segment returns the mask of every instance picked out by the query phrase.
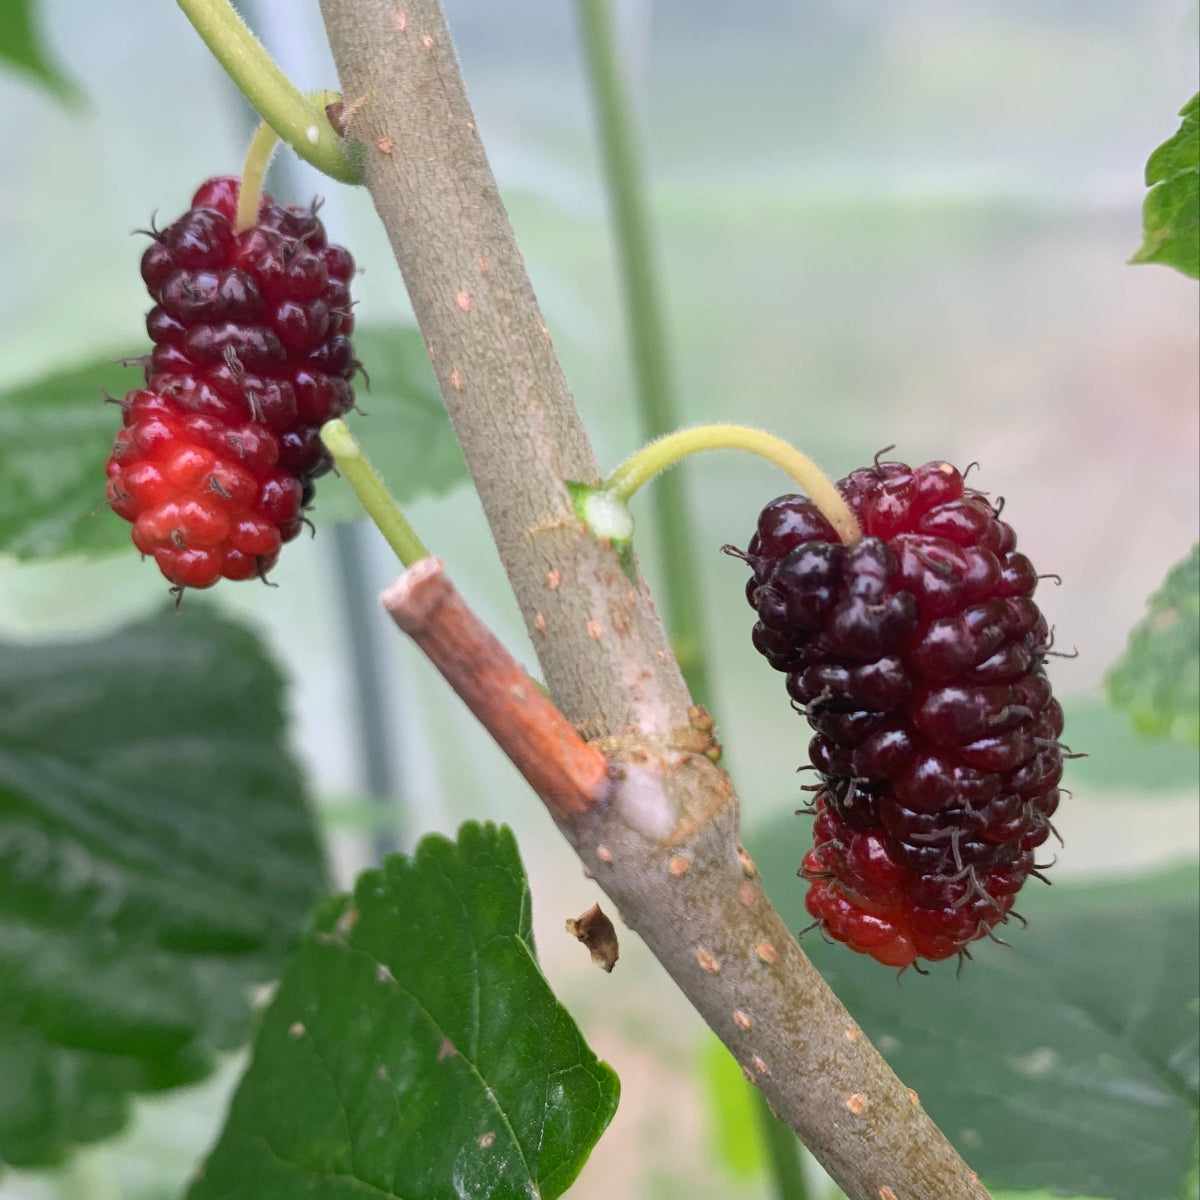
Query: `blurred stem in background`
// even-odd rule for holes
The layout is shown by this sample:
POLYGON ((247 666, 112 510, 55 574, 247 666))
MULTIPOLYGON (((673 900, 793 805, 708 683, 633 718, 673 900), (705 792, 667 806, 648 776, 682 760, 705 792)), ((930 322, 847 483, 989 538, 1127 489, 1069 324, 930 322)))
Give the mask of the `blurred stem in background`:
MULTIPOLYGON (((578 0, 582 39, 598 126, 607 191, 621 271, 642 435, 648 441, 676 430, 681 421, 669 374, 663 316, 650 235, 645 194, 626 82, 622 75, 609 0, 578 0)), ((706 659, 701 586, 694 548, 694 533, 687 506, 683 471, 677 467, 656 479, 653 492, 654 520, 664 572, 667 625, 678 661, 695 702, 712 703, 706 659)), ((770 1110, 761 1092, 750 1084, 778 1200, 810 1200, 798 1138, 770 1110)))
MULTIPOLYGON (((369 829, 370 849, 375 861, 403 849, 398 808, 404 782, 392 745, 395 739, 389 724, 395 720, 394 696, 390 694, 382 669, 387 657, 388 626, 381 617, 370 569, 371 525, 366 519, 334 526, 322 533, 333 543, 329 573, 337 595, 337 610, 348 650, 350 690, 355 711, 349 725, 357 742, 357 766, 367 799, 384 819, 369 829)), ((267 24, 269 40, 284 61, 314 56, 303 23, 284 19, 277 10, 252 0, 243 0, 240 7, 248 26, 256 32, 267 24)), ((270 168, 285 193, 297 194, 304 184, 298 162, 288 154, 277 157, 270 168)), ((337 187, 326 179, 324 191, 337 187)), ((252 113, 247 113, 248 130, 252 125, 252 113)))
MULTIPOLYGON (((609 0, 578 0, 582 37, 596 113, 608 196, 622 278, 642 437, 648 441, 677 429, 681 421, 669 374, 662 310, 627 87, 618 58, 609 0)), ((704 647, 704 624, 693 532, 687 509, 684 471, 677 468, 656 480, 652 499, 657 538, 664 568, 666 623, 680 667, 696 703, 712 704, 704 647)))

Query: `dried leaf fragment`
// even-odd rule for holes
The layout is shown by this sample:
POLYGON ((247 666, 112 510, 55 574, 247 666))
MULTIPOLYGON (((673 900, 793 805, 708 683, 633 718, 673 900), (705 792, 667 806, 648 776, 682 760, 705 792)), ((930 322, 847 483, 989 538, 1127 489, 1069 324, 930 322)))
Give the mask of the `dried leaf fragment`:
POLYGON ((618 939, 613 923, 597 903, 579 917, 565 920, 565 929, 587 947, 594 962, 604 970, 611 973, 619 957, 618 939))

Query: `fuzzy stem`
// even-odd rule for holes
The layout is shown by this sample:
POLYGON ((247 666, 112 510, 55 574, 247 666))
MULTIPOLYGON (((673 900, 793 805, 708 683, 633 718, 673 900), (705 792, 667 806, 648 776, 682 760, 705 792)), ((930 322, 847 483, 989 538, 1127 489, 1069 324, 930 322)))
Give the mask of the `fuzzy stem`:
POLYGON ((362 183, 362 174, 345 152, 322 107, 299 91, 245 24, 227 0, 176 0, 179 6, 238 88, 267 124, 303 158, 323 173, 343 183, 362 183))
POLYGON ((713 424, 680 430, 642 447, 614 470, 603 487, 626 503, 640 487, 687 456, 706 450, 725 448, 745 450, 759 455, 778 466, 793 478, 808 495, 845 544, 850 545, 863 535, 854 515, 836 488, 813 461, 779 438, 760 430, 732 424, 713 424))
POLYGON ((336 419, 328 422, 321 429, 322 441, 333 456, 338 470, 348 481, 366 512, 405 566, 410 567, 420 560, 429 557, 429 553, 343 421, 336 419))
MULTIPOLYGON (((633 119, 621 67, 608 0, 578 0, 583 45, 598 126, 606 186, 624 292, 624 307, 636 386, 637 407, 643 439, 654 439, 678 427, 681 422, 669 370, 663 314, 633 119)), ((695 583, 698 573, 694 533, 688 512, 684 474, 678 473, 662 481, 652 500, 658 547, 663 566, 663 585, 666 622, 679 666, 694 698, 711 703, 712 696, 703 649, 705 638, 701 590, 695 583)))
POLYGON ((240 184, 234 229, 235 233, 241 233, 251 228, 257 221, 265 174, 279 142, 278 135, 269 124, 263 121, 253 136, 244 161, 240 184))

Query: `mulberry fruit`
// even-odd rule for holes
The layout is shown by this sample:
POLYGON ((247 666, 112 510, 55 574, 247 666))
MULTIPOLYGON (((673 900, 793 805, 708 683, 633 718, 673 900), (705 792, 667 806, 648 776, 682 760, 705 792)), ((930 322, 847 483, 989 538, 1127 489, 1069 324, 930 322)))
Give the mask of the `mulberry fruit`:
POLYGON ((124 427, 118 432, 107 468, 109 506, 133 525, 132 538, 139 550, 155 559, 165 577, 176 587, 205 588, 219 580, 263 576, 275 564, 281 545, 299 534, 314 480, 332 465, 319 437, 320 425, 353 407, 352 376, 358 368, 350 338, 353 327, 349 286, 355 263, 346 249, 330 244, 314 209, 278 205, 264 194, 255 225, 239 233, 234 230, 239 180, 220 176, 201 185, 185 215, 154 236, 141 262, 141 273, 154 304, 146 320, 154 351, 144 360, 146 386, 131 391, 123 400, 124 427))
POLYGON ((947 462, 933 462, 915 469, 891 461, 852 472, 836 485, 861 525, 863 537, 845 546, 811 501, 797 494, 780 497, 763 510, 744 558, 753 571, 746 594, 757 614, 752 643, 785 678, 793 703, 815 730, 808 752, 820 782, 814 787, 814 847, 803 859, 808 911, 831 937, 894 967, 950 957, 1009 918, 1015 894, 1036 867, 1033 854, 1051 833, 1062 769, 1062 713, 1042 668, 1051 636, 1033 597, 1038 577, 1000 513, 947 462))

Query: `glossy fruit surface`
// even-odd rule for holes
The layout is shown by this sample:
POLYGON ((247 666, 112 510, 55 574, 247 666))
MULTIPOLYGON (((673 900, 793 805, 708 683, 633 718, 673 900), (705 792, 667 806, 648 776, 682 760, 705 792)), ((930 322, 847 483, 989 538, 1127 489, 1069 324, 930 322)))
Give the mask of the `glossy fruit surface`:
POLYGON ((354 406, 351 378, 358 368, 350 338, 354 326, 348 286, 355 267, 347 250, 329 244, 315 210, 279 205, 264 194, 255 225, 239 233, 234 229, 239 180, 220 176, 200 186, 187 213, 153 237, 140 269, 154 305, 146 320, 154 347, 145 364, 146 385, 124 397, 124 421, 108 464, 108 498, 114 511, 134 524, 133 541, 176 587, 208 587, 222 577, 236 579, 265 575, 277 559, 280 545, 300 532, 302 507, 315 479, 331 467, 319 437, 320 425, 354 406))
POLYGON ((1038 577, 997 510, 948 463, 934 462, 914 469, 893 461, 854 471, 837 485, 862 527, 864 537, 844 547, 811 501, 802 496, 782 496, 764 508, 744 558, 753 570, 746 594, 757 615, 752 642, 786 678, 789 695, 815 731, 808 754, 821 779, 815 790, 814 848, 804 859, 808 910, 830 936, 893 967, 951 956, 1007 919, 1015 894, 1035 867, 1034 852, 1050 836, 1062 770, 1062 713, 1043 670, 1050 632, 1032 597, 1038 577))

